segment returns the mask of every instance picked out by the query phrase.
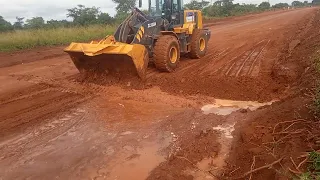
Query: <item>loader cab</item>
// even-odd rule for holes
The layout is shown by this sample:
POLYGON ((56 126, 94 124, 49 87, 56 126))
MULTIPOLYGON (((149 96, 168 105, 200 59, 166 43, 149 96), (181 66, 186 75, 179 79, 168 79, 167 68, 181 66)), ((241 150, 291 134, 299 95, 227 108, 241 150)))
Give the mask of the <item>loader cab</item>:
POLYGON ((168 20, 172 25, 173 26, 178 25, 182 25, 184 20, 183 5, 183 0, 149 0, 148 2, 149 8, 149 12, 150 16, 155 17, 161 17, 168 20))

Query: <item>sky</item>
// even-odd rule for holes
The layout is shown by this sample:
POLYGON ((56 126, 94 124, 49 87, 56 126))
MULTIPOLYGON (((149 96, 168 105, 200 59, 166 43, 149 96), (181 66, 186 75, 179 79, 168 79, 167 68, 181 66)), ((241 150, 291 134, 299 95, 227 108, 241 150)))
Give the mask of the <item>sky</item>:
MULTIPOLYGON (((99 7, 102 12, 106 12, 113 16, 116 12, 115 9, 116 5, 110 0, 89 0, 91 1, 85 0, 0 0, 0 16, 3 16, 5 20, 9 21, 12 23, 16 21, 16 16, 21 17, 25 17, 25 19, 40 16, 47 20, 55 19, 58 20, 66 19, 67 10, 74 7, 79 4, 85 5, 86 7, 90 7, 94 6, 99 7)), ((267 0, 234 0, 234 3, 247 3, 260 4, 261 2, 267 0)), ((284 2, 291 3, 293 0, 269 0, 270 3, 273 4, 280 2, 284 2)), ((143 0, 143 6, 145 10, 147 6, 147 0, 143 0)), ((184 4, 190 2, 190 0, 184 0, 184 4)), ((212 0, 213 2, 216 0, 212 0)))

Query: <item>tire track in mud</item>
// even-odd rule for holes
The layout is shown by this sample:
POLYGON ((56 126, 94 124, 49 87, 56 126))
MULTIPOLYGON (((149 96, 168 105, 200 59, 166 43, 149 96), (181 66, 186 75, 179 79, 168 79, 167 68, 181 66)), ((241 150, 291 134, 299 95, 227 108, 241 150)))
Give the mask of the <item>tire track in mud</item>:
MULTIPOLYGON (((71 110, 70 109, 68 114, 64 114, 63 116, 59 116, 52 119, 41 125, 37 128, 26 128, 27 133, 22 133, 12 138, 9 138, 5 140, 0 142, 0 151, 8 151, 11 153, 7 154, 10 158, 12 154, 15 154, 23 149, 25 149, 28 144, 32 141, 37 141, 37 139, 46 139, 47 143, 65 134, 69 130, 74 127, 78 124, 83 121, 84 117, 85 110, 81 108, 75 108, 71 110), (56 130, 58 132, 52 132, 56 130), (10 148, 14 148, 11 151, 10 148)), ((4 158, 7 156, 3 157, 4 158)))
POLYGON ((20 132, 25 130, 30 127, 45 123, 46 119, 74 107, 88 99, 86 96, 61 89, 52 87, 50 84, 40 83, 27 88, 16 92, 8 93, 1 95, 0 100, 0 106, 3 106, 0 110, 0 116, 1 140, 5 139, 6 137, 20 132))
POLYGON ((208 54, 202 58, 200 59, 182 59, 189 62, 185 63, 187 64, 183 64, 183 67, 179 67, 179 69, 177 70, 179 74, 186 74, 191 75, 189 74, 196 76, 203 75, 204 71, 207 67, 208 66, 203 66, 205 60, 208 64, 211 62, 215 62, 215 61, 223 58, 228 55, 229 52, 230 54, 230 48, 226 48, 221 50, 208 52, 208 54))
MULTIPOLYGON (((84 121, 87 117, 87 112, 82 108, 74 108, 65 113, 62 115, 52 118, 48 118, 47 122, 37 127, 29 128, 24 132, 21 132, 15 136, 7 138, 7 139, 0 141, 0 154, 1 166, 8 167, 4 169, 0 170, 0 172, 4 178, 12 179, 16 179, 20 175, 11 173, 15 171, 21 172, 22 176, 32 179, 39 179, 34 177, 38 173, 34 173, 27 171, 37 166, 33 166, 34 162, 39 162, 41 165, 41 157, 49 155, 47 154, 56 153, 58 150, 55 148, 68 150, 68 145, 57 146, 57 143, 65 141, 66 139, 70 139, 73 141, 78 141, 78 137, 76 135, 77 129, 83 128, 88 124, 84 121), (25 173, 23 169, 28 169, 25 173)), ((40 172, 47 173, 40 170, 40 172)))
POLYGON ((235 57, 231 60, 226 63, 213 73, 215 74, 229 76, 235 77, 242 76, 257 76, 259 72, 259 64, 256 63, 259 58, 261 54, 265 49, 268 44, 269 44, 270 40, 263 40, 254 45, 254 46, 252 50, 242 52, 240 55, 235 57))

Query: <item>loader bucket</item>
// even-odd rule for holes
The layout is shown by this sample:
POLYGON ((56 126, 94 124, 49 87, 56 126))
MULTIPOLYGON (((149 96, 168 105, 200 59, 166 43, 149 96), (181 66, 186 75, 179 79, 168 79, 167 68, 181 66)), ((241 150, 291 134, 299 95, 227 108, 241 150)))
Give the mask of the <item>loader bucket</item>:
POLYGON ((134 74, 138 75, 141 79, 145 79, 147 66, 148 66, 149 58, 147 49, 143 45, 137 44, 128 44, 124 43, 116 42, 112 36, 110 36, 99 42, 83 43, 71 43, 68 47, 63 50, 70 55, 73 62, 77 68, 81 73, 89 72, 93 72, 113 74, 119 74, 123 76, 130 74, 134 74))

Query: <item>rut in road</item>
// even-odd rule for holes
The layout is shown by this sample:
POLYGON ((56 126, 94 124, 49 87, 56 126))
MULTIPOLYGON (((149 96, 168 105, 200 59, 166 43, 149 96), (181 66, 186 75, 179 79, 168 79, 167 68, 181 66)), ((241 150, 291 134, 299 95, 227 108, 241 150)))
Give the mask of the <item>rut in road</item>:
POLYGON ((214 73, 221 75, 237 77, 240 76, 257 76, 259 72, 259 58, 261 54, 265 49, 266 47, 270 42, 270 40, 263 40, 259 42, 251 49, 251 50, 243 52, 239 55, 229 61, 222 66, 216 71, 214 73))

